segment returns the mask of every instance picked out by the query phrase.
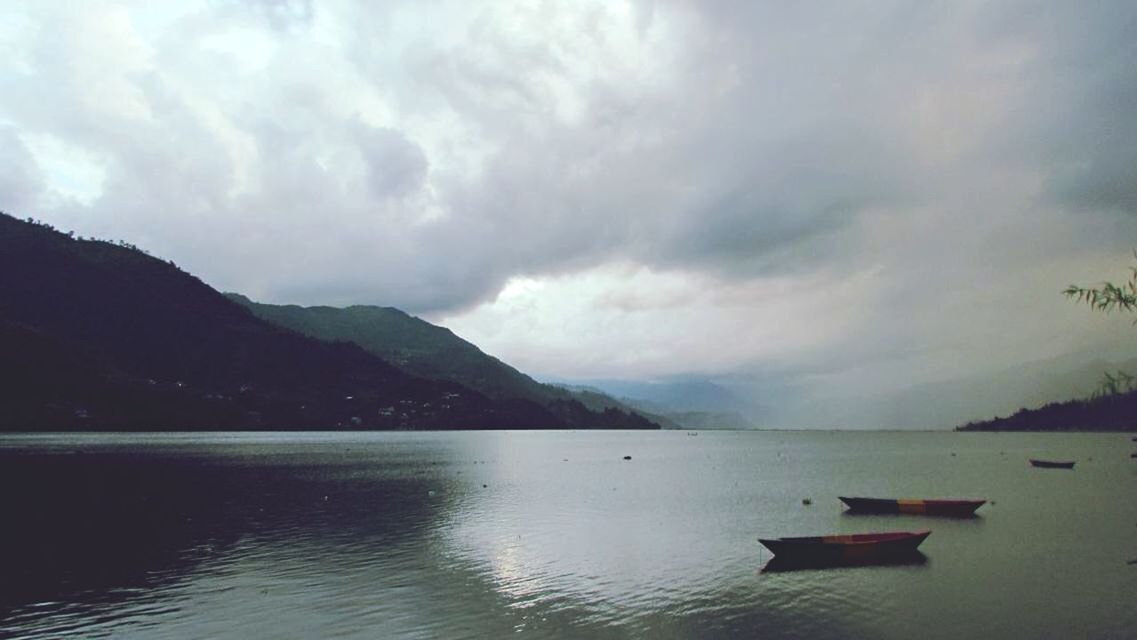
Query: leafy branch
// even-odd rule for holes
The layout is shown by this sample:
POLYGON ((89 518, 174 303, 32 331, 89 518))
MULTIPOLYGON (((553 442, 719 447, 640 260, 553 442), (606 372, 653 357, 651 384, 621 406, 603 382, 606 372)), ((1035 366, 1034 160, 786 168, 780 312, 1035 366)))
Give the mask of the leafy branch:
MULTIPOLYGON (((1137 311, 1137 266, 1130 267, 1130 279, 1120 284, 1109 282, 1103 282, 1097 287, 1084 287, 1076 285, 1070 285, 1063 292, 1067 297, 1072 298, 1078 303, 1085 303, 1095 310, 1107 313, 1117 310, 1130 312, 1137 311)), ((1133 253, 1137 258, 1137 250, 1133 253)))
MULTIPOLYGON (((1110 282, 1102 282, 1099 287, 1083 287, 1075 285, 1068 286, 1063 292, 1067 297, 1072 298, 1078 303, 1088 304, 1094 310, 1109 313, 1116 310, 1131 312, 1137 311, 1137 265, 1129 268, 1130 274, 1129 281, 1118 284, 1110 282)), ((1137 376, 1121 371, 1115 373, 1105 372, 1093 397, 1099 398, 1137 391, 1137 376)), ((1137 249, 1133 255, 1137 259, 1137 249)), ((1137 319, 1133 322, 1137 326, 1137 319)))
POLYGON ((1120 370, 1112 374, 1108 371, 1103 373, 1103 377, 1099 384, 1098 388, 1092 395, 1093 398, 1099 398, 1131 392, 1137 389, 1137 377, 1120 370))

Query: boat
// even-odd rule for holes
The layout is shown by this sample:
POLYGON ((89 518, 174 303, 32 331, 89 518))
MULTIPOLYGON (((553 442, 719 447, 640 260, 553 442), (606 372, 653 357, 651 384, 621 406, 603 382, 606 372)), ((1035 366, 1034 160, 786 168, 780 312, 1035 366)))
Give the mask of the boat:
POLYGON ((846 504, 851 512, 868 513, 891 513, 959 517, 971 517, 979 507, 986 503, 986 500, 966 499, 890 499, 855 497, 838 497, 846 504))
POLYGON ((917 548, 930 534, 931 530, 920 530, 802 537, 786 537, 771 539, 759 539, 760 543, 768 549, 778 558, 824 562, 855 560, 875 560, 906 556, 915 553, 917 548))
POLYGON ((1075 466, 1075 461, 1053 461, 1033 459, 1029 459, 1030 464, 1035 467, 1044 468, 1050 468, 1071 469, 1075 466))

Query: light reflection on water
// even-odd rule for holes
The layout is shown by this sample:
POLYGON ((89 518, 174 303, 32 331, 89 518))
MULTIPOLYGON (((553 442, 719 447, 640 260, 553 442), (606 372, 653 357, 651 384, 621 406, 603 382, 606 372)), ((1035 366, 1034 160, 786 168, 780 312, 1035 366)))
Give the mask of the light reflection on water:
POLYGON ((281 637, 482 638, 520 632, 523 637, 1052 637, 1065 636, 1126 637, 1137 619, 1129 602, 1137 584, 1137 568, 1125 564, 1137 554, 1136 464, 1128 461, 1128 436, 913 433, 766 433, 485 432, 479 433, 70 435, 0 437, 0 490, 9 524, 0 529, 0 636, 281 637), (758 537, 930 527, 923 563, 763 573, 770 556, 755 542, 758 537), (907 497, 982 497, 994 500, 973 520, 844 515, 837 494, 907 497), (1059 454, 1080 459, 1074 473, 1031 469, 1025 459, 1059 454))

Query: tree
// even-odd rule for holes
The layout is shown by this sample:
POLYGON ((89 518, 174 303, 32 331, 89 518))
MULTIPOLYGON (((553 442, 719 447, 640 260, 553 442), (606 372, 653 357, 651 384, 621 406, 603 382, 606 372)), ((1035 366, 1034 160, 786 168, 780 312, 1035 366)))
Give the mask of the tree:
MULTIPOLYGON (((1119 284, 1104 282, 1097 287, 1084 287, 1070 284, 1063 292, 1067 297, 1072 298, 1078 303, 1085 303, 1095 310, 1107 313, 1115 311, 1137 312, 1137 265, 1129 268, 1130 274, 1129 281, 1119 284)), ((1115 373, 1105 372, 1094 397, 1110 396, 1137 390, 1137 377, 1121 370, 1115 373)), ((1137 249, 1133 255, 1137 259, 1137 249)), ((1133 322, 1137 326, 1137 319, 1133 322)))
MULTIPOLYGON (((1128 282, 1117 284, 1110 282, 1102 282, 1099 287, 1083 287, 1076 285, 1070 285, 1062 292, 1068 297, 1073 298, 1079 303, 1085 303, 1096 310, 1108 313, 1116 310, 1132 312, 1137 312, 1137 266, 1132 266, 1130 270, 1130 278, 1128 282)), ((1137 250, 1133 254, 1137 259, 1137 250)))

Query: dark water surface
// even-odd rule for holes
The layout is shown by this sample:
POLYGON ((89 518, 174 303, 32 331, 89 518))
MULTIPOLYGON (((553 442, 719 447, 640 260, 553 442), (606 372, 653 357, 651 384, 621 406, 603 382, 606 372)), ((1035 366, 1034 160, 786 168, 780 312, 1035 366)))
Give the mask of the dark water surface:
POLYGON ((0 637, 283 638, 546 638, 722 638, 745 637, 874 638, 1137 637, 1137 541, 1137 464, 1127 435, 784 432, 476 432, 472 433, 204 434, 0 436, 0 637), (760 537, 931 528, 921 563, 763 573, 770 556, 755 541, 760 537), (976 519, 846 515, 837 495, 988 498, 976 519), (1028 457, 1077 458, 1074 471, 1031 469, 1028 457))

